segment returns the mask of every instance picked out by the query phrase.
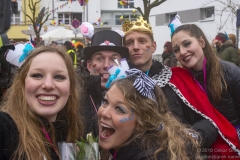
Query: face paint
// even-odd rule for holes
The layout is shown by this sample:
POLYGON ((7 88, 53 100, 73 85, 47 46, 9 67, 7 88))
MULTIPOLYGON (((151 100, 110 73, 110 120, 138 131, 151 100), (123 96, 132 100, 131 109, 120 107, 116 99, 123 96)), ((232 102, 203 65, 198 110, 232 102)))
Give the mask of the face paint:
POLYGON ((134 119, 134 111, 132 109, 132 115, 129 117, 128 118, 124 118, 120 119, 120 122, 126 122, 134 119))
POLYGON ((149 52, 150 50, 150 46, 146 46, 146 51, 149 52))

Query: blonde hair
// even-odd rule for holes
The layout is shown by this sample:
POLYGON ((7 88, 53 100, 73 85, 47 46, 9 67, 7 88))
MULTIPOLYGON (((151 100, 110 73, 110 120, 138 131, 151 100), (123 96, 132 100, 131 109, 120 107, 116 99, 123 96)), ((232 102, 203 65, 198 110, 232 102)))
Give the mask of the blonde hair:
POLYGON ((30 110, 25 97, 25 79, 30 67, 33 58, 40 54, 45 52, 56 53, 60 55, 63 59, 67 68, 69 76, 70 86, 70 95, 66 105, 58 114, 56 120, 66 120, 68 124, 66 143, 67 142, 75 143, 75 140, 78 140, 83 133, 83 126, 79 112, 79 102, 81 91, 78 82, 77 76, 72 65, 71 58, 66 54, 66 50, 61 47, 41 46, 31 52, 29 56, 24 63, 20 68, 13 81, 12 86, 8 90, 4 98, 2 106, 2 110, 10 115, 13 119, 17 126, 19 133, 19 142, 16 150, 13 154, 13 159, 20 159, 23 157, 27 160, 31 160, 33 159, 38 160, 42 160, 44 155, 48 160, 52 159, 51 158, 47 148, 53 147, 57 148, 57 144, 55 140, 55 131, 53 125, 49 122, 49 128, 43 123, 42 118, 30 110), (45 137, 42 131, 42 127, 45 127, 53 140, 53 144, 50 144, 45 137))
POLYGON ((127 77, 127 78, 114 81, 112 85, 116 85, 120 89, 123 94, 125 101, 126 105, 131 107, 137 115, 137 126, 133 135, 126 143, 121 146, 125 146, 137 139, 140 140, 142 148, 147 152, 154 147, 159 148, 154 151, 154 158, 156 159, 159 152, 163 151, 167 151, 167 159, 176 160, 191 160, 193 155, 195 160, 201 159, 200 156, 200 143, 189 134, 194 133, 195 135, 199 135, 195 131, 188 129, 182 124, 175 119, 171 113, 168 108, 166 99, 162 91, 159 86, 155 86, 154 90, 156 101, 142 96, 133 86, 134 81, 135 77, 127 77), (163 125, 163 129, 156 130, 162 123, 163 125))
POLYGON ((125 34, 124 39, 125 41, 125 37, 133 32, 137 32, 142 33, 149 35, 149 36, 153 43, 154 39, 153 34, 153 32, 149 30, 142 28, 136 28, 138 29, 133 29, 126 33, 125 34))

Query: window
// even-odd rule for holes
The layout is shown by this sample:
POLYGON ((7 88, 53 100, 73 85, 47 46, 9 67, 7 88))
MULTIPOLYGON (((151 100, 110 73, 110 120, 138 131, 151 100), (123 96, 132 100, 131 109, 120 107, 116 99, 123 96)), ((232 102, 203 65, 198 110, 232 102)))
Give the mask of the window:
POLYGON ((126 0, 126 2, 130 5, 121 5, 120 2, 122 0, 118 0, 118 7, 119 9, 123 9, 134 8, 130 6, 134 6, 134 0, 126 0))
POLYGON ((214 7, 210 7, 208 8, 202 8, 201 11, 201 20, 213 20, 214 18, 214 7))
POLYGON ((176 15, 178 13, 168 13, 167 15, 166 13, 165 22, 166 24, 170 23, 176 15))
POLYGON ((21 12, 20 11, 16 14, 11 13, 11 24, 20 24, 20 14, 21 12))
POLYGON ((125 19, 129 19, 131 21, 135 21, 136 20, 136 16, 132 15, 115 15, 115 25, 122 25, 122 23, 123 23, 125 19), (123 16, 123 18, 120 22, 120 17, 123 16))
POLYGON ((76 18, 77 19, 81 22, 82 20, 82 14, 80 13, 59 13, 58 16, 58 25, 61 25, 61 23, 69 25, 71 24, 72 20, 76 18))

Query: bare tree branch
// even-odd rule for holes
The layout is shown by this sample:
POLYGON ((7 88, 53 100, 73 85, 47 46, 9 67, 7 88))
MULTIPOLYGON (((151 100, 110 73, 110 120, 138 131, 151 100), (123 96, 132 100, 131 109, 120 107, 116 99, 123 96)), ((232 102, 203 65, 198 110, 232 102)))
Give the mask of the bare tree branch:
POLYGON ((128 1, 120 1, 125 5, 127 5, 138 10, 142 17, 148 22, 149 22, 149 16, 152 8, 153 8, 160 5, 164 2, 168 0, 155 0, 155 1, 151 3, 150 0, 141 0, 143 1, 144 11, 144 13, 140 7, 136 7, 128 3, 128 1))

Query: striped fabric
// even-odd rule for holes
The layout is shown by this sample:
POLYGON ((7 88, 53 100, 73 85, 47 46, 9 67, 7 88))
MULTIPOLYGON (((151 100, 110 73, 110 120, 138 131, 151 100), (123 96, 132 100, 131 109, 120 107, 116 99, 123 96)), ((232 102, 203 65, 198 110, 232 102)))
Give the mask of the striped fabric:
POLYGON ((131 69, 126 71, 125 71, 128 77, 129 76, 135 76, 137 77, 133 85, 140 94, 145 97, 152 99, 156 101, 156 98, 154 92, 154 88, 156 84, 153 80, 144 73, 141 71, 137 69, 131 69))

